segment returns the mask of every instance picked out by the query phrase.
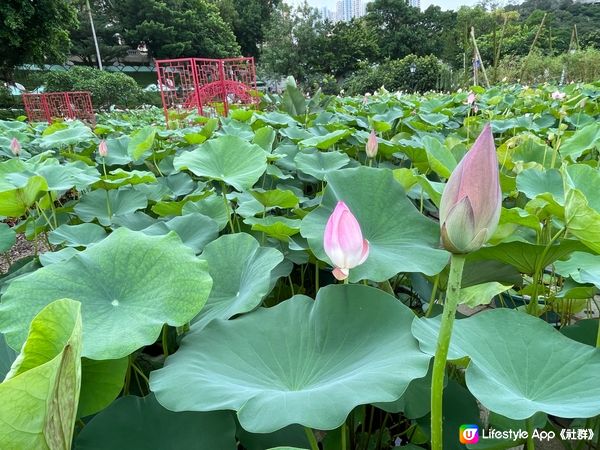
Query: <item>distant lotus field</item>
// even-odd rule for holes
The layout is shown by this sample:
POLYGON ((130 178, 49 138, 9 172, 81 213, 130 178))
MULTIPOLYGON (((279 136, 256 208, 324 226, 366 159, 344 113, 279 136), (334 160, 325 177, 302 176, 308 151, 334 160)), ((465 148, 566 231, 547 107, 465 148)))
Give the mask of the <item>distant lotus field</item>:
POLYGON ((535 447, 550 437, 569 450, 597 445, 600 432, 600 329, 598 315, 600 272, 600 84, 531 87, 512 85, 451 93, 405 94, 380 91, 360 97, 305 96, 290 79, 282 95, 265 95, 258 109, 233 108, 226 118, 172 112, 167 125, 160 109, 99 113, 95 128, 78 121, 30 124, 24 120, 0 121, 0 252, 6 268, 0 280, 0 449, 264 450, 282 448, 335 450, 434 449, 535 447), (12 247, 30 240, 31 254, 13 258, 12 247), (523 430, 519 435, 490 435, 490 430, 523 430), (478 427, 478 440, 463 430, 478 427))

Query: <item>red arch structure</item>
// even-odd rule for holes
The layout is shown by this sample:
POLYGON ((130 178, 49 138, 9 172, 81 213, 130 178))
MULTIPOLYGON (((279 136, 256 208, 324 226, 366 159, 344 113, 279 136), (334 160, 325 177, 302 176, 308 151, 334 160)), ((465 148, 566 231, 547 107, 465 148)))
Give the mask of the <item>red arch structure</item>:
POLYGON ((245 104, 255 106, 259 100, 256 89, 256 77, 254 57, 242 58, 220 59, 191 58, 160 60, 155 61, 158 78, 158 86, 161 93, 163 106, 167 123, 169 119, 169 110, 174 110, 179 112, 196 110, 200 114, 206 116, 214 116, 220 114, 227 115, 232 104, 245 104))
POLYGON ((46 121, 50 123, 56 118, 77 119, 85 121, 95 126, 95 116, 92 104, 90 92, 49 92, 44 94, 24 93, 22 97, 27 116, 30 122, 41 121, 46 121))

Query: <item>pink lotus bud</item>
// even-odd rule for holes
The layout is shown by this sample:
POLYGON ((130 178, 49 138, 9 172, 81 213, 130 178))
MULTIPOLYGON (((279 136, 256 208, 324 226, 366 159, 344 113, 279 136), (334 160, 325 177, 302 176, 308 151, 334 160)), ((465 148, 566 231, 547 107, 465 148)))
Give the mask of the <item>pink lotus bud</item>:
POLYGON ((367 259, 369 252, 369 243, 363 237, 359 223, 343 201, 339 201, 337 204, 326 225, 324 235, 324 250, 334 266, 333 274, 337 280, 345 280, 349 275, 349 270, 361 264, 367 259))
POLYGON ((486 243, 497 227, 499 220, 501 208, 502 194, 499 182, 499 172, 496 151, 490 125, 487 124, 471 149, 460 162, 451 175, 447 182, 442 197, 439 211, 442 243, 447 250, 454 253, 467 253, 475 251, 486 243))
POLYGON ((551 98, 554 100, 562 100, 565 98, 566 94, 558 91, 554 91, 551 95, 551 98))
POLYGON ((99 145, 98 152, 101 157, 103 157, 103 158, 108 156, 108 148, 105 140, 102 140, 99 145))
POLYGON ((365 149, 366 153, 369 158, 373 158, 377 155, 378 149, 378 142, 376 134, 374 130, 372 130, 367 140, 365 149))
POLYGON ((467 98, 467 103, 468 105, 472 105, 475 101, 476 100, 476 96, 475 93, 471 92, 470 92, 467 98))
POLYGON ((13 154, 14 155, 18 157, 21 151, 21 145, 17 138, 13 138, 10 145, 10 148, 13 154))

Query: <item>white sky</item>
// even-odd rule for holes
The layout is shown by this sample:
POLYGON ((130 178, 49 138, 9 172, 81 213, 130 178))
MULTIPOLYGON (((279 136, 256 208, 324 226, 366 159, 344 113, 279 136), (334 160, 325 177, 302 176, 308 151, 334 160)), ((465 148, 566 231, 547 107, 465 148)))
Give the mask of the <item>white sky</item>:
MULTIPOLYGON (((478 0, 421 0, 421 9, 423 10, 432 4, 442 7, 442 9, 456 9, 462 5, 467 5, 472 6, 476 4, 478 0)), ((331 10, 335 10, 335 6, 336 0, 308 0, 308 3, 312 6, 317 7, 321 7, 326 6, 331 10)), ((285 0, 291 4, 296 4, 301 3, 302 0, 285 0)))

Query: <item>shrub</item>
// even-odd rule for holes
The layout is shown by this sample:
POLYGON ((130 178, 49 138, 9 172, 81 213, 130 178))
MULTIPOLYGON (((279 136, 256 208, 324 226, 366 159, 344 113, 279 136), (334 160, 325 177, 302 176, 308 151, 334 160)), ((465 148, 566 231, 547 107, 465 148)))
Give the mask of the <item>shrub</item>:
POLYGON ((359 95, 376 90, 382 86, 391 91, 401 90, 406 91, 424 91, 445 88, 447 86, 441 86, 441 81, 445 80, 446 67, 440 60, 433 56, 418 57, 414 55, 410 55, 402 59, 390 60, 378 65, 364 66, 344 81, 343 87, 349 95, 359 95), (413 63, 416 70, 412 74, 410 68, 413 63))
POLYGON ((549 56, 536 52, 526 57, 516 57, 512 56, 504 58, 499 64, 497 80, 505 78, 510 82, 515 82, 519 81, 524 84, 533 84, 546 82, 555 83, 575 81, 580 82, 592 82, 600 79, 600 51, 589 47, 587 50, 555 56, 549 56))
POLYGON ((94 107, 98 108, 107 107, 113 105, 120 107, 134 107, 139 104, 142 91, 133 78, 123 73, 102 71, 89 67, 75 67, 67 71, 55 72, 48 73, 46 77, 46 91, 91 91, 94 107))

